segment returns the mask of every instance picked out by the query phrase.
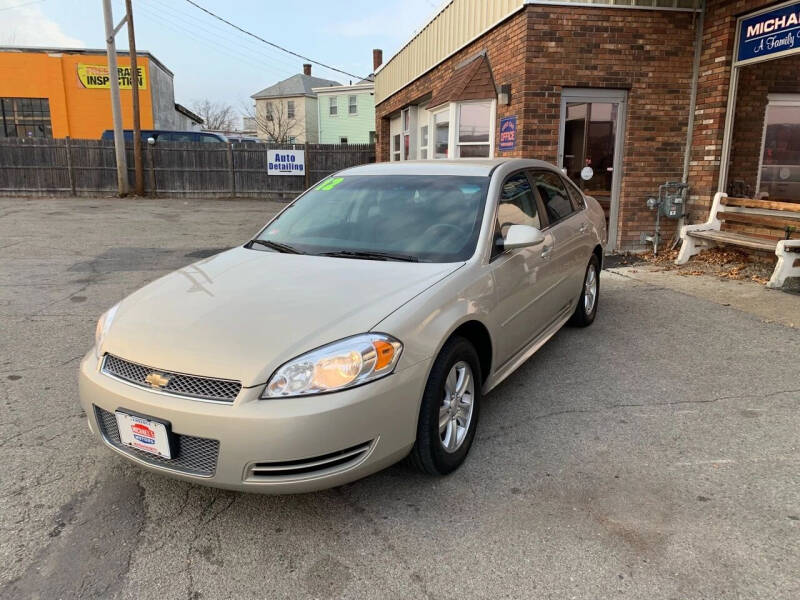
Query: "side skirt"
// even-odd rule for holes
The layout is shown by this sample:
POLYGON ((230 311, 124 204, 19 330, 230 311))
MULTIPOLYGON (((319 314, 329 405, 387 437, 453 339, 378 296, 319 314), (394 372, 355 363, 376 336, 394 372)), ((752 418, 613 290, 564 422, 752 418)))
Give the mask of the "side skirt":
POLYGON ((498 368, 487 380, 483 387, 483 393, 486 394, 494 388, 515 371, 529 358, 537 351, 567 323, 575 307, 570 304, 562 311, 549 327, 548 327, 537 337, 515 355, 498 368))

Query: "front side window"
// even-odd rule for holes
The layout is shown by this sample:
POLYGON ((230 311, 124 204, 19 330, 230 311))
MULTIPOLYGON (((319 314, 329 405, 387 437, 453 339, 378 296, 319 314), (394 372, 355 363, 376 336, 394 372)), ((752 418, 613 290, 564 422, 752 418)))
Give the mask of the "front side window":
POLYGON ((348 176, 329 178, 304 195, 267 225, 257 238, 284 244, 305 253, 320 255, 331 253, 382 253, 397 256, 399 260, 417 260, 423 262, 453 262, 466 260, 474 254, 481 227, 489 181, 489 177, 453 176, 374 176, 348 176))
POLYGON ((333 96, 329 97, 329 115, 334 116, 338 114, 338 109, 337 98, 336 96, 333 96))
POLYGON ((571 215, 574 211, 573 206, 562 180, 556 173, 543 171, 532 173, 534 184, 544 204, 549 223, 553 224, 571 215))
POLYGON ((541 228, 541 223, 538 212, 536 199, 527 176, 523 171, 509 177, 503 185, 498 205, 497 216, 498 230, 501 237, 505 237, 510 225, 526 225, 537 228, 541 228))
POLYGON ((357 114, 357 95, 350 95, 348 101, 348 112, 352 115, 357 114))
POLYGON ((449 111, 445 110, 434 114, 435 138, 434 159, 445 159, 448 157, 449 145, 449 111))
POLYGON ((295 118, 295 103, 293 100, 289 100, 288 102, 287 100, 287 116, 290 120, 295 118))
POLYGON ((29 137, 52 138, 52 130, 48 98, 0 98, 0 137, 29 137))

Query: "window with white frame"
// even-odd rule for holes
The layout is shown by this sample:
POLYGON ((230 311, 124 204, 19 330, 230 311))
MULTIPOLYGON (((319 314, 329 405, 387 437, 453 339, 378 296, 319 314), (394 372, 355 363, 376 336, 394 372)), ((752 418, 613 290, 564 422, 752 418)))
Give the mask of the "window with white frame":
POLYGON ((295 117, 295 102, 292 100, 288 100, 287 103, 287 118, 292 119, 296 118, 295 117))
POLYGON ((358 113, 357 106, 357 95, 350 95, 348 98, 348 114, 354 115, 358 113))
POLYGON ((329 115, 334 116, 338 114, 338 105, 336 96, 329 96, 329 115))
POLYGON ((402 135, 402 160, 410 160, 410 109, 407 108, 401 111, 402 135))
POLYGON ((343 136, 341 137, 340 138, 340 144, 348 144, 348 138, 343 136))
POLYGON ((401 160, 401 118, 399 114, 390 120, 390 136, 389 140, 390 144, 390 161, 397 161, 401 160))
POLYGON ((475 102, 462 103, 458 104, 458 137, 457 142, 458 152, 456 156, 466 158, 491 157, 491 136, 494 118, 492 101, 475 102))
POLYGON ((800 202, 800 94, 770 94, 765 115, 762 144, 761 161, 757 185, 757 196, 777 201, 800 202))
POLYGON ((430 126, 430 112, 429 114, 425 106, 419 106, 417 114, 418 128, 417 142, 418 150, 418 159, 424 160, 428 159, 429 136, 430 126))
POLYGON ((433 114, 434 140, 434 150, 433 159, 448 159, 450 142, 450 111, 448 107, 447 109, 437 112, 433 114))

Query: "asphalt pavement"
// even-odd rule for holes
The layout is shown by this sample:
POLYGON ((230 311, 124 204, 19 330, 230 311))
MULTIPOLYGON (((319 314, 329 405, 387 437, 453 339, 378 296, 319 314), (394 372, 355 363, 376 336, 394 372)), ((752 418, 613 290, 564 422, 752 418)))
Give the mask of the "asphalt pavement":
MULTIPOLYGON (((590 329, 564 329, 485 400, 476 441, 465 465, 446 479, 423 476, 399 465, 344 487, 302 496, 268 496, 234 493, 172 480, 130 464, 92 438, 77 399, 77 361, 92 345, 96 317, 121 298, 164 273, 248 239, 280 205, 256 200, 218 201, 0 198, 0 565, 0 598, 403 598, 490 598, 797 599, 800 591, 800 334, 787 323, 711 299, 714 291, 693 296, 690 282, 681 290, 604 271, 598 319, 590 329)), ((784 310, 800 312, 800 296, 784 310)))

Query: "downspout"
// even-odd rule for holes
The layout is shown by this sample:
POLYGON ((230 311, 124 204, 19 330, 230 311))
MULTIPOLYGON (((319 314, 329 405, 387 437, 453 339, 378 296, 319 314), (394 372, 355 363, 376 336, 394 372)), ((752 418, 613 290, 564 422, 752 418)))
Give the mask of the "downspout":
MULTIPOLYGON (((695 52, 694 56, 692 82, 691 88, 685 152, 682 177, 682 182, 687 185, 692 152, 694 125, 695 123, 700 64, 701 62, 705 8, 705 2, 701 0, 696 0, 696 7, 698 2, 703 2, 703 6, 696 23, 695 52)), ((679 219, 671 248, 675 248, 680 240, 678 233, 685 224, 688 212, 685 204, 683 216, 679 219)), ((684 203, 688 202, 688 197, 684 198, 684 203)), ((688 196, 688 188, 685 195, 688 196)))
MULTIPOLYGON (((697 20, 694 61, 693 66, 693 74, 690 98, 689 113, 687 129, 687 135, 682 179, 682 183, 688 183, 689 170, 691 159, 696 107, 700 65, 702 53, 702 47, 705 9, 705 4, 697 20)), ((703 0, 696 0, 699 2, 703 0)))

